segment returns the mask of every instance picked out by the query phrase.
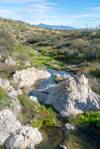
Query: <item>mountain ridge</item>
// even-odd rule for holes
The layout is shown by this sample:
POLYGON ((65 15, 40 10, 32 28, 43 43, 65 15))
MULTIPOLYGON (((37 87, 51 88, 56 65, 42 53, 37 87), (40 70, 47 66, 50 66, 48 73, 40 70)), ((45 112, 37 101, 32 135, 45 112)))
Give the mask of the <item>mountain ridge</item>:
POLYGON ((35 26, 37 26, 37 27, 49 29, 60 30, 75 30, 78 29, 72 26, 71 26, 57 25, 50 25, 42 23, 39 24, 35 26))

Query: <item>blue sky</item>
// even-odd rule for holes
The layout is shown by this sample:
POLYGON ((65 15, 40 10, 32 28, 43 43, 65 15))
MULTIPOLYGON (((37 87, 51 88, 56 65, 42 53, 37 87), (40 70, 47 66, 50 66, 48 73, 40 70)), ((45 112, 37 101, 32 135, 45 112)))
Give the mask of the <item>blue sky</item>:
POLYGON ((100 25, 100 0, 1 0, 0 3, 0 17, 2 17, 14 19, 23 21, 28 22, 32 24, 36 24, 43 23, 53 25, 69 25, 79 27, 95 27, 99 25, 100 25))

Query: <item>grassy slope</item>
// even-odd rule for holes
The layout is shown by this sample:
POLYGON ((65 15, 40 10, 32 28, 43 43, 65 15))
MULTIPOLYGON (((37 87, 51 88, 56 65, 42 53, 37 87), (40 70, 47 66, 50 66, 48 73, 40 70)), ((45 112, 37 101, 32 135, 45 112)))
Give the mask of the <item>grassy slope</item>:
MULTIPOLYGON (((90 81, 89 81, 92 88, 94 90, 99 93, 100 93, 100 29, 91 30, 77 31, 57 31, 45 29, 38 28, 22 22, 9 20, 5 19, 0 19, 0 64, 4 61, 7 56, 10 55, 20 63, 20 65, 14 68, 1 67, 1 64, 0 67, 0 76, 7 77, 8 77, 17 69, 21 69, 25 67, 24 63, 22 63, 26 60, 29 60, 32 66, 39 67, 49 67, 61 70, 68 70, 76 72, 81 72, 86 74, 90 81)), ((80 121, 80 115, 76 120, 80 121)), ((42 118, 41 123, 44 123, 42 118)), ((38 123, 36 120, 35 124, 38 123)), ((83 114, 84 120, 85 118, 83 114)), ((46 119, 48 119, 47 115, 46 119)), ((26 109, 25 105, 24 106, 26 109)))

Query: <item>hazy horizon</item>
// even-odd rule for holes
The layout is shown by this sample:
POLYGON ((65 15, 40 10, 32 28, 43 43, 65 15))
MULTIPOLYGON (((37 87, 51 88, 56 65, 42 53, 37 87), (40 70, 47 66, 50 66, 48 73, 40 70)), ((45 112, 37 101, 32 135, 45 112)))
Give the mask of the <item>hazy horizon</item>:
POLYGON ((100 1, 98 0, 89 0, 85 1, 81 0, 74 1, 70 0, 71 1, 65 0, 23 0, 4 0, 0 2, 0 17, 17 20, 23 21, 28 23, 36 25, 41 23, 51 25, 55 25, 59 26, 60 25, 67 26, 71 26, 81 28, 92 28, 96 27, 100 25, 100 1))

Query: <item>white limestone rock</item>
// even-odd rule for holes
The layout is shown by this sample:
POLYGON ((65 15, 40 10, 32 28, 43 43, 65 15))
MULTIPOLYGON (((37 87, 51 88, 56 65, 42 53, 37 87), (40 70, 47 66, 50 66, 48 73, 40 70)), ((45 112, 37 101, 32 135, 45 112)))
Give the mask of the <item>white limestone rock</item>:
POLYGON ((0 78, 0 87, 4 89, 6 90, 4 91, 6 91, 8 96, 15 99, 16 97, 17 99, 17 96, 22 94, 22 92, 19 88, 19 90, 15 90, 11 84, 9 83, 11 82, 5 79, 0 78))
POLYGON ((69 130, 74 130, 75 128, 72 124, 68 123, 66 123, 65 126, 66 129, 69 130))
POLYGON ((18 88, 29 87, 33 86, 36 82, 37 81, 41 79, 46 79, 50 77, 52 75, 48 72, 43 70, 39 70, 32 67, 33 68, 28 68, 23 70, 17 71, 16 72, 13 76, 13 80, 15 81, 18 86, 18 88))
POLYGON ((59 144, 59 148, 62 149, 67 149, 67 147, 66 146, 61 144, 60 146, 59 144))
POLYGON ((42 140, 42 136, 38 129, 37 128, 33 128, 28 126, 23 126, 20 128, 11 135, 5 142, 5 149, 26 149, 26 148, 30 149, 34 149, 35 145, 39 144, 42 140))
POLYGON ((68 75, 68 76, 65 80, 65 81, 57 85, 56 85, 50 89, 50 92, 47 98, 47 100, 43 101, 47 104, 53 105, 53 106, 63 117, 71 115, 71 114, 74 115, 81 113, 84 111, 99 109, 100 109, 100 95, 98 95, 92 91, 89 85, 88 80, 84 75, 68 75))
POLYGON ((3 110, 1 110, 0 113, 0 145, 2 145, 5 141, 10 135, 10 134, 14 132, 19 128, 21 127, 21 126, 20 122, 16 119, 12 112, 13 111, 11 111, 7 109, 3 110))
POLYGON ((11 57, 10 56, 5 60, 5 64, 7 64, 9 66, 15 66, 16 64, 15 60, 11 57))
POLYGON ((29 99, 34 102, 37 103, 38 103, 38 101, 37 97, 33 96, 29 96, 29 99))
POLYGON ((30 67, 31 65, 30 61, 26 61, 24 62, 25 66, 26 67, 30 67))
POLYGON ((9 91, 13 89, 13 87, 11 86, 9 81, 5 79, 0 78, 0 87, 4 88, 5 90, 9 92, 9 91))

